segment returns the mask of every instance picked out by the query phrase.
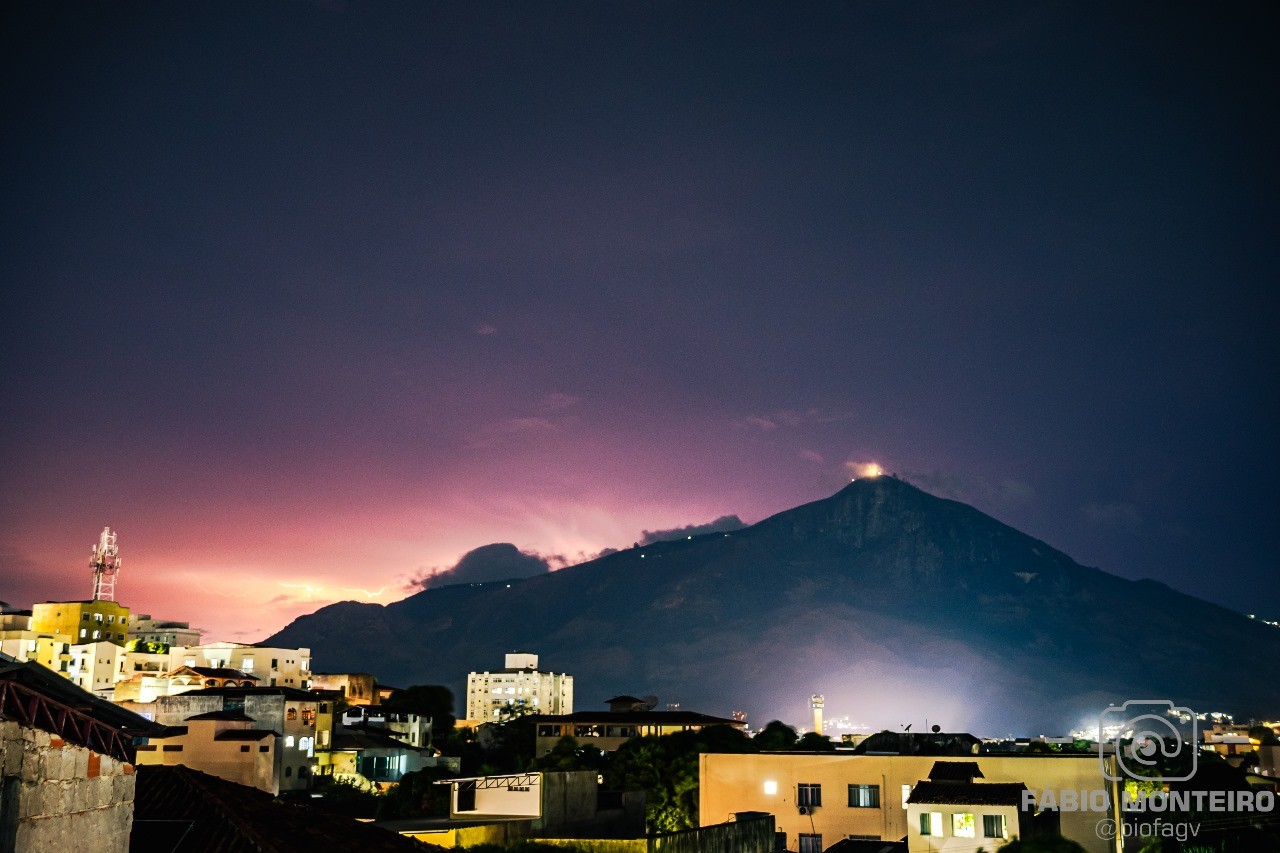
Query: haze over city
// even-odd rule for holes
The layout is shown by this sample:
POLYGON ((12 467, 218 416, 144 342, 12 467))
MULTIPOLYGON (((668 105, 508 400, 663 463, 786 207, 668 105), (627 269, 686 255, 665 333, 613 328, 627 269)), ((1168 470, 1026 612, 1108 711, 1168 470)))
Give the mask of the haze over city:
POLYGON ((1147 577, 1242 612, 1280 619, 1275 573, 1278 200, 1273 11, 1243 4, 1230 16, 1191 3, 1151 9, 1085 4, 864 3, 820 8, 679 6, 333 4, 10 6, 3 11, 4 213, 0 274, 10 285, 0 340, 4 493, 0 509, 1 598, 14 604, 89 596, 88 550, 106 524, 120 533, 121 595, 135 610, 193 621, 212 639, 254 641, 332 600, 395 601, 478 546, 508 542, 555 568, 674 529, 735 516, 747 523, 834 492, 874 463, 933 493, 965 501, 1088 564, 1127 578, 1147 577))

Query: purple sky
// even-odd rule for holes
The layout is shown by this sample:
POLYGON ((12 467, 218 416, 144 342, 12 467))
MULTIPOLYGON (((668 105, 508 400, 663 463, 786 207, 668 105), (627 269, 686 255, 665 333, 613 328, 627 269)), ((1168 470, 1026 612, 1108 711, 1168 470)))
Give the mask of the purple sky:
POLYGON ((3 105, 3 393, 0 598, 15 603, 88 595, 87 554, 104 524, 118 530, 125 567, 119 594, 135 608, 208 627, 216 639, 256 639, 325 601, 399 599, 412 579, 493 541, 567 559, 734 512, 748 522, 838 489, 853 464, 875 460, 925 489, 967 501, 1088 563, 1127 577, 1149 577, 1234 608, 1280 619, 1275 573, 1278 199, 1277 13, 1272 5, 1000 3, 705 4, 335 3, 4 5, 0 27, 3 105))

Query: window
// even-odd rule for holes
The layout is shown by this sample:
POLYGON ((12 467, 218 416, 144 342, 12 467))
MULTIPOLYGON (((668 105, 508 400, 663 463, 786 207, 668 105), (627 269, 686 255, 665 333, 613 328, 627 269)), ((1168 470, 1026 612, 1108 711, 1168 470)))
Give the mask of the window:
POLYGON ((250 751, 250 746, 248 745, 241 745, 240 747, 240 751, 246 753, 250 751))
POLYGON ((942 814, 939 812, 931 812, 920 814, 920 834, 923 836, 942 836, 942 814))
POLYGON ((1006 838, 1005 819, 1005 815, 983 815, 983 836, 987 838, 1006 838))
POLYGON ((183 751, 183 745, 172 745, 166 744, 162 746, 162 751, 167 752, 179 752, 183 751))
POLYGON ((908 784, 903 784, 901 787, 901 806, 903 809, 907 809, 909 804, 908 801, 912 791, 912 786, 908 784))
POLYGON ((958 813, 952 815, 952 833, 955 837, 966 838, 972 838, 976 837, 975 816, 971 813, 958 813))
MULTIPOLYGON (((813 808, 821 806, 821 785, 812 783, 800 783, 797 787, 797 806, 813 808)), ((815 837, 820 839, 820 835, 815 837)))
POLYGON ((880 790, 878 785, 869 785, 849 784, 848 789, 848 807, 865 808, 880 808, 880 790))
POLYGON ((252 672, 254 665, 254 659, 251 657, 243 657, 240 669, 245 672, 252 672))
POLYGON ((87 635, 87 629, 81 628, 79 634, 80 638, 85 638, 87 635))
POLYGON ((286 778, 292 777, 292 767, 285 767, 285 774, 286 778))
POLYGON ((823 849, 822 842, 822 834, 800 833, 798 837, 799 841, 799 853, 822 853, 823 849))
POLYGON ((269 752, 269 745, 259 745, 259 753, 264 753, 269 752))

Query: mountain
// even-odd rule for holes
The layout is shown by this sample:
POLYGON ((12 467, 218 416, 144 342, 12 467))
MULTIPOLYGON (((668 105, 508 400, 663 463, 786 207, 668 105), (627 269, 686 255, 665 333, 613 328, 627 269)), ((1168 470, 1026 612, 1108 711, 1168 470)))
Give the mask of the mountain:
POLYGON ((757 725, 774 718, 803 723, 811 693, 825 693, 828 718, 844 715, 875 728, 926 722, 985 735, 1058 733, 1095 724, 1101 709, 1131 699, 1167 698, 1198 711, 1222 710, 1272 718, 1280 711, 1280 684, 1266 676, 1268 661, 1280 660, 1280 630, 1150 581, 1129 581, 1087 566, 967 505, 935 497, 893 477, 861 478, 830 497, 783 512, 742 530, 645 545, 534 578, 428 589, 390 605, 339 602, 299 618, 264 643, 310 647, 320 670, 373 672, 386 684, 443 683, 453 688, 461 706, 467 671, 501 668, 504 653, 519 649, 540 653, 542 668, 574 674, 576 709, 599 707, 608 695, 653 693, 686 709, 724 715, 743 709, 757 725))

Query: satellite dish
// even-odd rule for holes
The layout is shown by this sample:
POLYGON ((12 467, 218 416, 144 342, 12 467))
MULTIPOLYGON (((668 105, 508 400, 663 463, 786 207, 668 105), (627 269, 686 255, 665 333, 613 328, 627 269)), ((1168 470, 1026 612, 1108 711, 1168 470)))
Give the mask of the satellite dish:
POLYGON ((647 710, 653 710, 658 704, 659 700, 657 696, 650 694, 643 697, 644 709, 647 710))
POLYGON ((936 734, 940 732, 941 728, 940 725, 935 724, 931 728, 932 732, 936 734))

